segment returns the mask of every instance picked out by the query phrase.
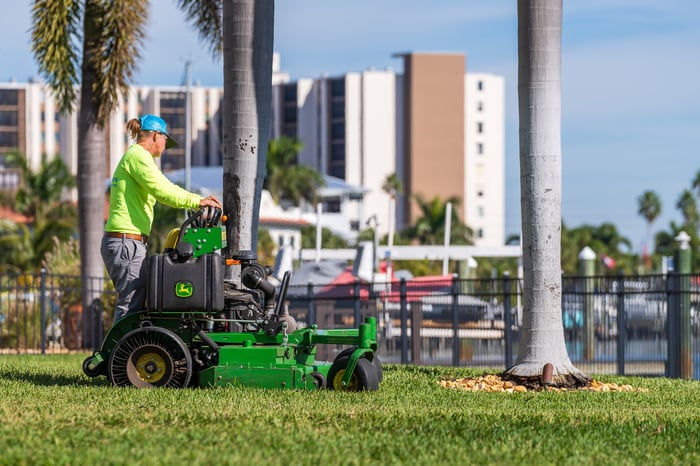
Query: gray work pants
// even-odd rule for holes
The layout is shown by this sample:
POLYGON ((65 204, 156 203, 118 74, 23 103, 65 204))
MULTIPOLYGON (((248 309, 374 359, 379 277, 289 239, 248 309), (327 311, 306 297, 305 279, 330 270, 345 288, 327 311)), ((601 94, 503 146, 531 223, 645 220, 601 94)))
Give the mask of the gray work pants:
POLYGON ((147 263, 147 245, 140 241, 129 239, 103 236, 101 244, 101 254, 106 268, 115 288, 117 295, 114 314, 114 322, 116 322, 128 312, 141 310, 145 308, 147 277, 146 271, 147 263))

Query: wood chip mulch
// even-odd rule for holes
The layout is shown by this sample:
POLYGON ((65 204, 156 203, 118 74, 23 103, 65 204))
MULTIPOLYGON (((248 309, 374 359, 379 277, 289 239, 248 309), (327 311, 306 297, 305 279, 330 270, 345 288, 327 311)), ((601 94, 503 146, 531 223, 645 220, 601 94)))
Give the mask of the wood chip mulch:
POLYGON ((609 392, 645 392, 649 390, 643 388, 636 388, 627 384, 622 385, 615 383, 604 383, 593 380, 587 385, 582 387, 574 388, 547 386, 542 386, 532 389, 508 380, 503 380, 499 375, 484 375, 486 376, 458 378, 442 379, 436 383, 446 388, 458 389, 475 392, 479 391, 490 392, 520 393, 538 391, 559 391, 563 392, 578 391, 609 392))

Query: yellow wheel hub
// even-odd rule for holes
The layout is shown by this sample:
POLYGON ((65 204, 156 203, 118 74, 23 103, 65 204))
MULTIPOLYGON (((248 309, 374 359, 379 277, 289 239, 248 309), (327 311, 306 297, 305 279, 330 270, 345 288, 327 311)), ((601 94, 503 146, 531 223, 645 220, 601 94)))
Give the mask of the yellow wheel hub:
POLYGON ((332 382, 332 387, 337 390, 357 391, 357 377, 353 373, 348 384, 345 388, 342 384, 343 378, 345 377, 346 369, 340 369, 335 375, 332 382))
POLYGON ((139 357, 135 363, 135 369, 139 378, 145 382, 152 383, 156 383, 166 374, 166 363, 163 357, 156 353, 145 353, 139 357))

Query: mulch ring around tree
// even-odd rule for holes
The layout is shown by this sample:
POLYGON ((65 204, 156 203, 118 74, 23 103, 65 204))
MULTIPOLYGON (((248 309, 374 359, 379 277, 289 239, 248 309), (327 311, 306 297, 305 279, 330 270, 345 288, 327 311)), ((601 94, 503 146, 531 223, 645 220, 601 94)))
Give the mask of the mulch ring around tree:
POLYGON ((569 384, 569 386, 562 386, 546 385, 542 384, 539 378, 533 378, 529 380, 516 380, 504 379, 500 375, 490 374, 485 376, 457 378, 441 379, 436 383, 446 388, 458 389, 473 392, 492 392, 517 393, 545 391, 556 391, 560 392, 581 391, 604 392, 645 392, 649 390, 643 388, 636 388, 628 384, 606 383, 591 380, 585 384, 569 384))

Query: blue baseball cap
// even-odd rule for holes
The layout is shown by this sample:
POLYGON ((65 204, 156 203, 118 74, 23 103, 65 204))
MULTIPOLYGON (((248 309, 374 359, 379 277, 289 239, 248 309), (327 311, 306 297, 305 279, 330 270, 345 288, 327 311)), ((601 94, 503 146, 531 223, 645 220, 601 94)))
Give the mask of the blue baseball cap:
POLYGON ((177 146, 178 144, 167 132, 167 125, 165 121, 158 116, 151 114, 147 114, 140 117, 141 131, 155 131, 166 135, 167 140, 166 143, 166 149, 177 146))

